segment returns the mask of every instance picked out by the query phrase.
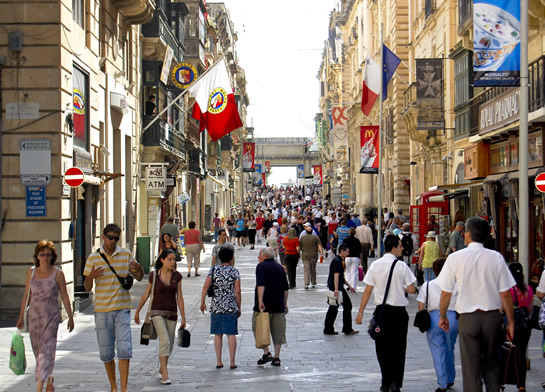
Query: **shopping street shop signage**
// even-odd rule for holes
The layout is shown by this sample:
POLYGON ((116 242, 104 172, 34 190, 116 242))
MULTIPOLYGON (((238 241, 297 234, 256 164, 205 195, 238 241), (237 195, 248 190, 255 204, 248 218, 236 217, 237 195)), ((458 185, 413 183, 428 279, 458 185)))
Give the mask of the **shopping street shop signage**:
POLYGON ((39 186, 37 187, 26 187, 26 217, 46 217, 46 186, 39 186))
POLYGON ((147 191, 165 191, 167 188, 167 171, 166 167, 161 167, 153 166, 151 167, 146 167, 145 174, 146 172, 146 187, 147 191))
POLYGON ((479 106, 479 135, 482 135, 502 127, 519 119, 520 105, 520 88, 512 88, 479 106))
POLYGON ((51 165, 51 139, 22 139, 19 141, 20 147, 20 177, 21 185, 26 186, 33 186, 50 185, 52 180, 51 165))

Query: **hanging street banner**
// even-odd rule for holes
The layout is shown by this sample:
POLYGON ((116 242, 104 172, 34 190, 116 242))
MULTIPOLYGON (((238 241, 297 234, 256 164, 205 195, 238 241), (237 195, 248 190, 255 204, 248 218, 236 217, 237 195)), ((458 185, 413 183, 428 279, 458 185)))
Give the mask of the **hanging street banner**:
POLYGON ((198 72, 196 68, 192 63, 183 62, 175 65, 172 70, 171 74, 172 82, 174 85, 180 89, 184 89, 190 86, 198 77, 198 72))
POLYGON ((379 126, 361 126, 360 131, 361 147, 360 151, 361 155, 361 166, 360 173, 373 174, 378 174, 379 158, 379 126))
POLYGON ((347 120, 348 107, 333 107, 331 113, 333 144, 332 146, 334 159, 338 162, 348 162, 348 129, 347 120))
POLYGON ((322 172, 322 165, 314 165, 313 168, 313 184, 316 185, 322 185, 322 177, 323 179, 322 172))
POLYGON ((255 164, 255 178, 254 176, 255 181, 254 185, 256 185, 261 186, 263 182, 262 175, 262 165, 260 164, 255 164))
POLYGON ((417 98, 418 112, 416 129, 428 130, 437 129, 444 129, 443 92, 443 59, 416 59, 417 98))
POLYGON ((255 143, 253 142, 243 142, 243 172, 255 172, 255 143))
POLYGON ((474 0, 473 9, 473 45, 473 58, 474 87, 489 86, 520 86, 520 2, 508 0, 474 0))
POLYGON ((262 173, 262 183, 263 187, 266 187, 266 174, 264 173, 262 173))
POLYGON ((270 161, 265 161, 265 173, 269 173, 270 171, 270 161))
POLYGON ((297 179, 303 179, 305 178, 304 171, 304 166, 303 164, 299 164, 297 167, 297 179))

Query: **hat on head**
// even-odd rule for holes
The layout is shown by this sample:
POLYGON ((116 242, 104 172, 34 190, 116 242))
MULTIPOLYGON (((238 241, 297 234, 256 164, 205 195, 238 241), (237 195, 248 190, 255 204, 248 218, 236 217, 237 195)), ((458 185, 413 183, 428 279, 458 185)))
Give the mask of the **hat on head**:
POLYGON ((429 231, 425 237, 430 238, 428 237, 435 238, 436 236, 436 235, 435 231, 429 231))
POLYGON ((273 222, 273 226, 277 227, 278 226, 279 226, 278 222, 273 222))
POLYGON ((308 222, 307 222, 302 226, 307 227, 311 227, 311 224, 308 222))

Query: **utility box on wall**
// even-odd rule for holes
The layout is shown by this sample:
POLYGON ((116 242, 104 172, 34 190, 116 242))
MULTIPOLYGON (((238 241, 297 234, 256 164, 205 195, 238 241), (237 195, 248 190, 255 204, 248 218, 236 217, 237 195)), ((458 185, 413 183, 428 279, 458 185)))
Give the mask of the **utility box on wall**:
POLYGON ((490 164, 489 155, 490 147, 489 143, 480 142, 464 150, 464 178, 467 180, 487 177, 490 170, 490 164))

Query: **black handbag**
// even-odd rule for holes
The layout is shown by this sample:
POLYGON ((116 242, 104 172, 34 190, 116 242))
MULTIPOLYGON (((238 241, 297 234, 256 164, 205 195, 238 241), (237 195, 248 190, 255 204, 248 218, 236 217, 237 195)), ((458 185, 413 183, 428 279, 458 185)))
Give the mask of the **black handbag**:
POLYGON ((212 298, 215 294, 214 289, 214 274, 216 266, 212 267, 212 272, 211 281, 210 285, 207 290, 207 296, 212 298))
POLYGON ((384 296, 382 305, 379 314, 378 318, 372 317, 369 323, 368 329, 368 333, 373 340, 379 339, 382 335, 381 324, 386 303, 388 293, 392 278, 394 268, 398 260, 399 259, 395 259, 390 270, 384 296))
POLYGON ((190 346, 191 336, 190 332, 186 329, 181 327, 178 331, 178 346, 183 347, 185 348, 190 346))
POLYGON ((526 364, 522 364, 518 352, 517 346, 510 342, 504 342, 501 347, 500 354, 500 369, 499 373, 500 377, 499 381, 501 386, 504 386, 508 384, 515 385, 520 385, 520 377, 519 372, 523 372, 523 368, 526 364))
POLYGON ((421 333, 423 333, 429 330, 431 326, 431 317, 427 309, 428 309, 429 284, 428 281, 426 291, 426 296, 425 309, 421 310, 416 313, 414 323, 413 325, 419 329, 421 333))
POLYGON ((125 290, 129 290, 133 287, 134 279, 130 274, 125 277, 120 277, 113 268, 110 264, 106 256, 99 250, 97 250, 97 251, 108 265, 111 270, 117 278, 119 281, 121 285, 125 290))
MULTIPOLYGON (((527 308, 523 306, 524 307, 518 307, 518 298, 515 291, 514 293, 515 299, 514 317, 515 325, 515 331, 528 330, 532 328, 532 322, 527 308)), ((505 312, 502 312, 503 322, 504 329, 508 324, 508 320, 505 312)))
POLYGON ((539 327, 539 315, 541 307, 541 306, 534 305, 530 316, 530 325, 532 329, 542 330, 540 329, 543 329, 539 327))
POLYGON ((148 309, 145 320, 141 328, 140 344, 145 345, 149 345, 149 340, 153 340, 157 339, 157 333, 153 325, 150 315, 151 307, 153 299, 154 290, 157 271, 155 273, 151 272, 153 274, 151 295, 149 302, 148 309))

